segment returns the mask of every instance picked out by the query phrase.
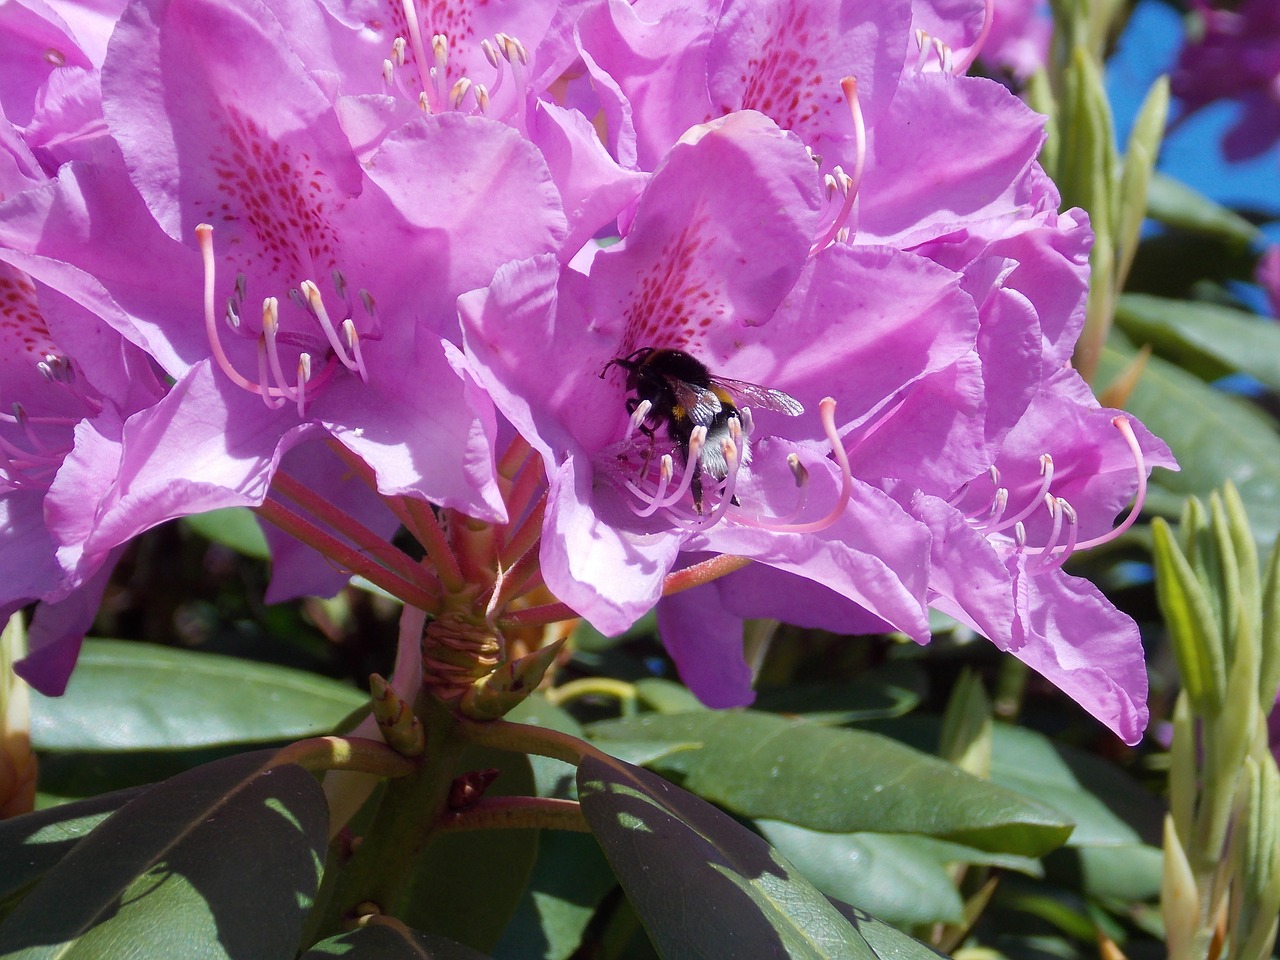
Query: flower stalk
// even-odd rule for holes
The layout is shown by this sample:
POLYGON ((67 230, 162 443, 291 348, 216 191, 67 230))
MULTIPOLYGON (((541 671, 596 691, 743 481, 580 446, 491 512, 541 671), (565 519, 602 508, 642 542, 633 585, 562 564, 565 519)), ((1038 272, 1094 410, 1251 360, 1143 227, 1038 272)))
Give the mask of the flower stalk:
POLYGON ((1275 942, 1280 896, 1280 775, 1267 743, 1265 710, 1276 700, 1276 681, 1273 666, 1280 643, 1273 619, 1264 612, 1277 604, 1276 564, 1280 549, 1273 550, 1265 582, 1261 576, 1254 540, 1238 492, 1230 485, 1210 496, 1207 509, 1193 498, 1184 511, 1180 538, 1160 519, 1154 523, 1157 592, 1184 684, 1174 712, 1170 772, 1170 813, 1166 825, 1162 902, 1170 958, 1193 960, 1226 956, 1261 960, 1269 955, 1275 942))

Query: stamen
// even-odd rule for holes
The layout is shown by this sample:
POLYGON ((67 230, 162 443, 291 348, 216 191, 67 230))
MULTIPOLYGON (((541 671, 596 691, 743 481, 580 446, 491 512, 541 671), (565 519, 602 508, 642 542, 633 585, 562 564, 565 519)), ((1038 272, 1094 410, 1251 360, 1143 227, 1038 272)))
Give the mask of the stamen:
POLYGON ((236 385, 250 392, 263 394, 267 392, 264 388, 240 375, 232 365, 220 342, 214 309, 215 295, 216 267, 212 242, 213 225, 201 223, 195 229, 198 243, 202 256, 204 271, 204 306, 206 333, 214 360, 225 375, 236 385))
MULTIPOLYGON (((259 337, 257 343, 258 368, 260 381, 267 384, 271 378, 270 366, 265 338, 259 337)), ((265 406, 272 410, 279 409, 286 401, 285 397, 281 395, 279 390, 275 388, 267 388, 256 391, 262 398, 265 406)))
POLYGON ((447 78, 448 38, 442 34, 435 34, 432 39, 433 65, 430 71, 436 104, 443 104, 446 99, 443 92, 443 84, 447 78))
POLYGON ((364 364, 360 344, 360 337, 353 320, 349 317, 343 320, 342 329, 344 339, 352 357, 352 368, 360 377, 363 382, 368 383, 367 369, 364 364))
POLYGON ((845 191, 842 206, 827 231, 811 246, 810 257, 815 255, 839 237, 841 231, 850 219, 865 165, 866 149, 866 129, 858 95, 857 79, 850 76, 841 79, 841 87, 851 111, 855 137, 855 161, 852 175, 846 175, 840 170, 840 177, 847 177, 848 185, 841 184, 845 191))
POLYGON ((959 75, 964 74, 980 54, 992 28, 994 16, 994 0, 985 0, 983 23, 978 36, 965 55, 955 62, 953 70, 949 71, 959 75))
POLYGON ((1005 529, 1017 522, 1030 516, 1048 494, 1053 477, 1053 460, 1050 454, 1043 454, 1040 458, 1041 483, 1036 493, 1019 513, 1001 522, 998 517, 993 520, 992 532, 1005 529))
POLYGON ((634 432, 636 432, 645 421, 652 408, 652 402, 646 399, 641 401, 633 412, 628 423, 628 428, 623 438, 624 442, 630 438, 634 432))
MULTIPOLYGON (((1060 568, 1066 560, 1077 547, 1078 521, 1077 513, 1067 501, 1061 498, 1057 498, 1056 503, 1058 510, 1066 517, 1068 534, 1066 544, 1055 552, 1051 553, 1046 551, 1041 562, 1037 564, 1031 572, 1037 574, 1048 572, 1060 568)), ((1055 527, 1055 540, 1058 532, 1055 527)), ((1034 552, 1028 549, 1028 553, 1034 552)))
POLYGON ((305 299, 308 310, 317 320, 335 354, 343 365, 354 371, 356 366, 345 348, 325 307, 320 293, 316 285, 311 280, 304 280, 300 285, 300 292, 305 299))
POLYGON ((927 63, 932 39, 928 33, 921 29, 915 30, 915 38, 920 51, 915 68, 916 73, 921 73, 927 63))
POLYGON ((695 467, 699 464, 702 450, 707 440, 707 428, 701 425, 694 428, 691 434, 684 468, 680 484, 666 497, 651 497, 628 479, 626 482, 628 489, 648 505, 653 505, 653 510, 641 515, 647 516, 659 509, 670 507, 682 502, 689 491, 695 471, 695 467))
POLYGON ((311 376, 311 357, 309 353, 304 352, 299 355, 296 372, 297 380, 296 396, 299 417, 305 417, 305 410, 307 394, 306 388, 311 376))
POLYGON ((1137 472, 1138 484, 1132 509, 1124 521, 1107 534, 1076 544, 1074 549, 1081 550, 1088 549, 1116 539, 1131 527, 1136 520, 1144 503, 1147 490, 1147 471, 1144 454, 1127 417, 1119 415, 1111 420, 1113 426, 1120 430, 1128 445, 1133 456, 1137 472))
POLYGON ((462 77, 453 85, 450 95, 450 101, 455 110, 460 109, 472 85, 472 81, 466 77, 462 77))
MULTIPOLYGON (((431 80, 428 68, 428 61, 423 41, 419 19, 417 14, 415 0, 402 0, 406 22, 410 33, 410 39, 415 61, 418 67, 420 80, 424 95, 431 87, 431 80)), ((428 102, 423 102, 424 109, 430 113, 434 112, 433 105, 428 102)))
MULTIPOLYGON (((840 469, 841 481, 841 490, 831 510, 820 519, 805 523, 786 522, 779 518, 759 518, 736 514, 731 518, 735 523, 781 533, 816 533, 830 527, 842 517, 852 496, 853 481, 849 460, 834 419, 836 400, 827 396, 819 403, 819 414, 832 451, 832 455, 840 469)), ((793 466, 793 476, 797 472, 793 466)), ((896 411, 896 406, 889 415, 896 411)))
POLYGON ((493 45, 487 38, 483 38, 480 42, 481 49, 485 57, 494 69, 501 70, 497 52, 493 45))
POLYGON ((658 488, 651 499, 629 480, 625 483, 633 493, 649 504, 643 509, 632 508, 634 513, 641 518, 650 516, 663 506, 664 495, 674 474, 673 461, 669 454, 664 454, 660 461, 658 488))
POLYGON ((483 114, 487 113, 490 102, 490 95, 488 90, 484 84, 476 83, 473 89, 478 109, 483 114))
POLYGON ((278 300, 272 296, 264 299, 262 323, 262 340, 264 344, 269 368, 281 396, 290 401, 297 401, 297 392, 290 387, 285 377, 279 355, 277 342, 278 326, 278 300))

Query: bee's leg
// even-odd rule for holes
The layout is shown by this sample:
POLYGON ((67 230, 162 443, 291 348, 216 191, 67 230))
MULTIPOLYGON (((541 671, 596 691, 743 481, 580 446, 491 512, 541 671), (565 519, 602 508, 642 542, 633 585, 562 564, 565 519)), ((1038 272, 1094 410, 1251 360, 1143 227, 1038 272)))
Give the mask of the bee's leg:
POLYGON ((691 467, 692 473, 690 488, 695 509, 698 515, 703 515, 703 490, 701 476, 702 471, 701 464, 698 460, 695 460, 691 467))
POLYGON ((654 429, 642 424, 639 428, 640 432, 648 436, 649 440, 649 444, 644 456, 640 477, 642 480, 648 477, 649 473, 649 469, 655 453, 656 445, 656 434, 654 429))
POLYGON ((730 499, 730 501, 733 506, 740 507, 741 503, 735 493, 730 499))

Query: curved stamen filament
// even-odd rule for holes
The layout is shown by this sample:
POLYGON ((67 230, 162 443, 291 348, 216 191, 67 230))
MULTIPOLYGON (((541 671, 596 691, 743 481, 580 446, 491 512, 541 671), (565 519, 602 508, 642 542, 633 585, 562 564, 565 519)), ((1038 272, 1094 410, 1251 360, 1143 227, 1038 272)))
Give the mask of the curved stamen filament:
POLYGON ((1144 454, 1128 419, 1121 415, 1112 419, 1113 426, 1120 430, 1134 458, 1138 480, 1138 486, 1134 496, 1134 503, 1129 514, 1120 524, 1108 533, 1076 544, 1075 550, 1087 549, 1114 540, 1130 528, 1136 520, 1144 503, 1147 490, 1147 471, 1144 454))
POLYGON ((199 224, 195 229, 204 267, 204 307, 206 331, 213 358, 224 374, 236 385, 250 392, 262 394, 267 392, 262 386, 245 378, 233 367, 222 346, 218 333, 215 315, 215 293, 216 267, 212 242, 213 227, 209 224, 199 224))
POLYGON ((848 184, 842 184, 844 197, 841 207, 828 229, 811 247, 810 256, 814 255, 835 241, 850 220, 865 164, 866 148, 866 129, 858 95, 857 79, 851 76, 841 79, 841 87, 851 112, 855 137, 855 159, 853 173, 847 176, 848 184))
POLYGON ((648 505, 642 509, 632 509, 638 517, 649 517, 664 505, 664 497, 673 474, 673 462, 670 454, 665 454, 661 459, 659 467, 659 478, 657 490, 651 498, 631 481, 626 481, 626 485, 630 491, 641 499, 647 501, 648 505))
POLYGON ((731 516, 733 522, 774 532, 803 534, 820 532, 837 522, 843 515, 852 496, 853 482, 849 460, 834 419, 836 400, 827 396, 819 403, 819 414, 835 460, 840 470, 841 478, 841 489, 836 501, 829 512, 819 519, 805 523, 784 522, 779 518, 751 518, 738 514, 731 516))
POLYGON ((699 426, 694 428, 690 437, 685 466, 680 483, 671 494, 664 499, 651 497, 628 480, 626 485, 632 493, 654 508, 647 513, 639 515, 647 516, 660 509, 680 503, 689 491, 695 471, 707 438, 707 427, 699 426))
POLYGON ((963 57, 956 61, 950 71, 958 75, 964 74, 979 55, 991 31, 994 17, 994 0, 985 0, 984 5, 983 23, 978 36, 963 57))

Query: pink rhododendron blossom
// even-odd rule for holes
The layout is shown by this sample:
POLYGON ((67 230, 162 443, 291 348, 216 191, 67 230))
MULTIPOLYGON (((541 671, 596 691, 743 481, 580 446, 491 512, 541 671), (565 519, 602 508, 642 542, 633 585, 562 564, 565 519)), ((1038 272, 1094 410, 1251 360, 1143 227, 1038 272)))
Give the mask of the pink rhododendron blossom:
MULTIPOLYGON (((136 0, 121 15, 102 64, 101 122, 48 172, 20 132, 4 144, 2 254, 68 316, 90 317, 125 350, 148 355, 171 383, 63 424, 62 454, 24 522, 39 525, 56 589, 89 591, 122 543, 161 520, 215 507, 323 501, 315 523, 340 539, 349 520, 378 542, 412 517, 403 500, 430 501, 445 539, 474 523, 458 577, 483 571, 483 549, 495 549, 487 623, 530 583, 611 634, 656 607, 662 637, 690 688, 712 706, 749 702, 752 676, 742 658, 742 620, 761 616, 845 632, 898 631, 926 643, 928 605, 947 611, 1035 667, 1130 743, 1145 724, 1145 679, 1136 629, 1093 586, 1060 571, 1072 551, 1112 536, 1117 516, 1169 451, 1139 426, 1101 409, 1069 365, 1084 313, 1090 231, 1036 164, 1044 123, 998 83, 961 75, 996 29, 989 5, 968 0, 630 4, 617 0, 409 7, 360 0, 240 2, 136 0)), ((273 533, 273 599, 336 589, 345 574, 273 533)), ((453 588, 442 574, 415 595, 422 610, 453 588)), ((425 664, 448 685, 450 664, 425 664)))
POLYGON ((1222 141, 1223 152, 1229 160, 1247 159, 1272 149, 1280 138, 1280 6, 1270 0, 1245 0, 1237 4, 1215 4, 1198 0, 1192 6, 1202 21, 1202 33, 1184 46, 1171 80, 1173 91, 1191 112, 1219 100, 1235 100, 1242 111, 1222 141))
POLYGON ((30 653, 19 671, 43 693, 61 693, 83 636, 91 624, 118 551, 101 556, 95 568, 76 580, 66 577, 58 561, 58 546, 46 526, 45 497, 80 431, 95 425, 119 424, 123 417, 156 401, 164 392, 145 356, 104 323, 18 268, 38 266, 34 259, 0 249, 0 333, 6 341, 0 366, 0 487, 0 616, 6 617, 29 602, 40 600, 29 635, 30 653), (60 347, 72 343, 74 352, 60 347))
POLYGON ((991 28, 979 53, 979 59, 990 67, 1006 71, 1019 81, 1024 81, 1047 63, 1053 28, 1052 14, 1048 0, 994 0, 991 28))
MULTIPOLYGON (((296 58, 282 28, 265 7, 248 16, 239 5, 138 3, 126 10, 103 71, 107 115, 143 201, 113 219, 122 248, 157 250, 154 277, 139 268, 104 281, 127 327, 177 381, 164 402, 124 426, 114 480, 85 506, 63 501, 57 523, 82 532, 85 552, 105 550, 164 519, 213 507, 260 503, 282 454, 314 432, 327 432, 373 467, 383 494, 411 493, 492 518, 502 509, 493 487, 488 401, 467 389, 446 356, 445 339, 456 326, 452 303, 459 292, 488 281, 496 264, 518 255, 557 249, 566 229, 559 196, 537 151, 501 123, 465 116, 417 117, 383 138, 371 160, 362 166, 343 133, 335 102, 296 58), (142 304, 125 289, 145 279, 159 295, 142 304), (199 222, 214 224, 204 235, 205 264, 191 248, 199 222), (486 210, 520 207, 519 224, 498 221, 486 210), (192 309, 204 284, 205 316, 192 309)), ((102 179, 83 176, 60 185, 91 215, 129 204, 102 179)), ((88 248, 63 254, 103 275, 119 251, 88 248)), ((66 226, 33 215, 29 228, 38 250, 66 226)), ((73 205, 60 198, 50 214, 73 205)))

